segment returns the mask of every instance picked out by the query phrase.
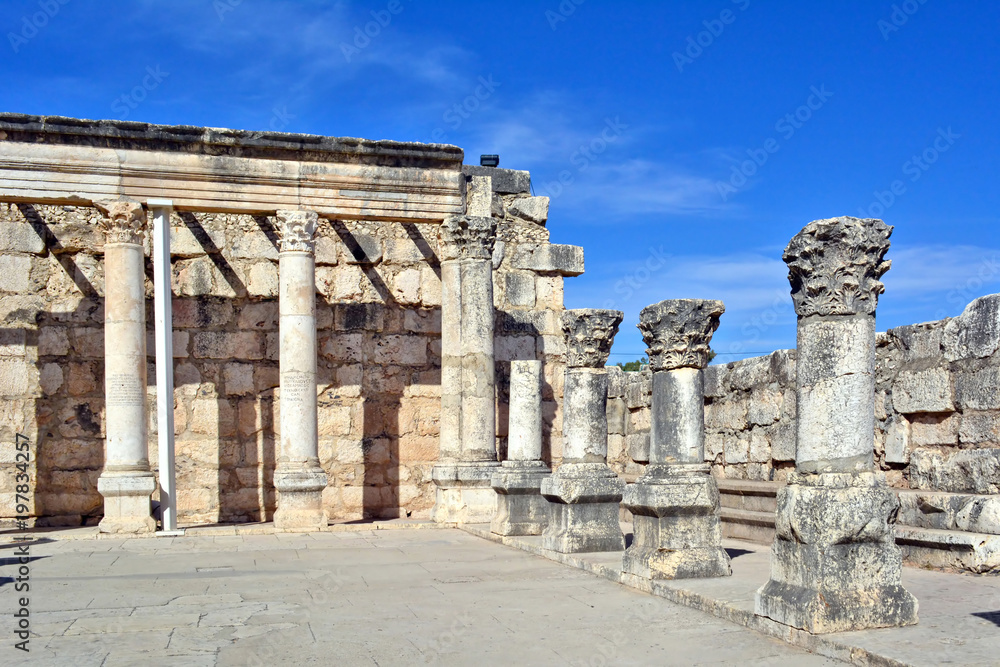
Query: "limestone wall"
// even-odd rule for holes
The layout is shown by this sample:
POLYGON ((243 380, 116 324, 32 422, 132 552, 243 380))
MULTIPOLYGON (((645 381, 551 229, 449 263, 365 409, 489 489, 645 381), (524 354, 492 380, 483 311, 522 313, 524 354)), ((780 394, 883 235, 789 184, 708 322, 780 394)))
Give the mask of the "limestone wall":
MULTIPOLYGON (((922 491, 904 496, 900 523, 931 528, 947 528, 1000 534, 1000 498, 982 498, 1000 491, 1000 294, 974 300, 959 317, 892 329, 877 337, 875 456, 892 487, 922 491)), ((705 378, 706 458, 718 478, 784 481, 795 463, 795 350, 779 350, 770 355, 707 368, 705 378)), ((609 454, 613 466, 626 477, 640 473, 647 460, 651 382, 649 370, 627 373, 613 368, 609 406, 609 454)))
MULTIPOLYGON (((316 277, 319 338, 319 454, 331 481, 323 497, 331 517, 339 519, 399 515, 426 516, 435 499, 429 472, 439 453, 441 271, 437 258, 436 223, 320 221, 316 277)), ((176 462, 180 522, 252 521, 269 519, 274 507, 273 474, 278 417, 277 238, 273 219, 264 215, 174 213, 172 223, 176 462)), ((40 523, 77 525, 99 518, 103 505, 95 484, 104 462, 103 439, 103 235, 97 227, 98 211, 84 207, 0 204, 0 463, 13 464, 16 432, 27 436, 31 444, 30 503, 40 523)), ((547 199, 530 197, 526 172, 495 171, 494 216, 501 218, 495 257, 496 351, 499 392, 498 448, 505 449, 507 391, 510 359, 545 359, 545 456, 558 458, 561 451, 558 435, 563 353, 557 313, 563 308, 563 277, 583 272, 582 248, 548 245, 547 199)), ((147 261, 150 463, 157 465, 151 264, 147 261)), ((0 478, 0 519, 15 516, 16 489, 13 472, 0 478)))

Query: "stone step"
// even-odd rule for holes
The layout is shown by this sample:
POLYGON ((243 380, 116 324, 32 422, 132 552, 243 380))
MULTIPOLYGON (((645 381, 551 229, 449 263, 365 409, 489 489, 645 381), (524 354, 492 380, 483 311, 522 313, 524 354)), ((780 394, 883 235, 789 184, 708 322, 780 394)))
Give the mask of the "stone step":
POLYGON ((721 510, 722 528, 723 536, 728 538, 741 539, 760 544, 770 544, 774 541, 775 525, 775 516, 773 511, 768 512, 745 510, 722 506, 721 510))
POLYGON ((904 560, 907 564, 925 567, 948 568, 980 573, 1000 574, 1000 536, 988 534, 907 526, 896 524, 895 529, 896 541, 902 551, 904 560))
POLYGON ((776 509, 776 497, 777 491, 783 484, 775 482, 721 479, 716 479, 720 494, 720 501, 722 506, 746 511, 775 513, 776 509))
POLYGON ((1000 535, 1000 496, 910 489, 896 491, 901 503, 898 519, 899 524, 923 528, 1000 535))

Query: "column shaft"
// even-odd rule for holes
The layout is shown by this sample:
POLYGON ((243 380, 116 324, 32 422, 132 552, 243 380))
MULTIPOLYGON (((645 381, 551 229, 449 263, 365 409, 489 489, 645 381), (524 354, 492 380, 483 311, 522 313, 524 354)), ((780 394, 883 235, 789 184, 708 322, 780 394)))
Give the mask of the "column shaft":
POLYGON ((104 517, 100 523, 101 532, 120 533, 141 533, 155 531, 155 522, 151 516, 150 496, 155 489, 155 480, 148 460, 146 398, 145 262, 142 243, 146 224, 146 214, 137 202, 116 201, 95 204, 105 217, 102 224, 106 231, 105 256, 105 378, 106 456, 104 469, 98 481, 98 489, 104 499, 104 517))
POLYGON ((508 441, 508 461, 540 461, 542 452, 542 404, 541 384, 542 362, 533 360, 511 360, 508 441))
POLYGON ((606 371, 602 368, 577 367, 567 369, 565 375, 563 406, 563 464, 574 463, 606 463, 607 451, 607 426, 606 407, 608 382, 606 371))
POLYGON ((440 461, 457 460, 461 455, 462 431, 461 421, 462 405, 462 350, 461 346, 462 334, 461 328, 462 300, 462 274, 460 260, 441 261, 442 296, 441 315, 442 324, 441 345, 442 368, 441 374, 440 461))
POLYGON ((703 374, 701 369, 688 367, 654 372, 652 380, 652 408, 650 438, 650 464, 669 463, 704 464, 704 397, 703 374))
POLYGON ((461 402, 461 460, 469 462, 497 461, 495 413, 494 308, 493 299, 492 264, 490 259, 469 258, 462 260, 461 268, 463 292, 461 302, 462 395, 461 402))

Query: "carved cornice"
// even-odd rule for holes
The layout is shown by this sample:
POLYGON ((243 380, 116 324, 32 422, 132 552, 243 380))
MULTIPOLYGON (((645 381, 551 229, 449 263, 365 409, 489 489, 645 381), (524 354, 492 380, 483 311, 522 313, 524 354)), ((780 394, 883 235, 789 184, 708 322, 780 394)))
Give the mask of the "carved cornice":
POLYGON ((94 202, 94 206, 103 214, 99 224, 106 234, 106 243, 128 243, 142 245, 147 224, 147 216, 140 203, 123 200, 114 200, 112 201, 94 202))
POLYGON ((315 249, 315 241, 318 222, 318 214, 313 211, 289 210, 279 210, 276 215, 278 222, 278 231, 280 239, 280 252, 296 251, 313 253, 315 249))
POLYGON ((852 217, 840 217, 811 222, 791 240, 782 257, 789 268, 789 278, 794 306, 798 316, 874 314, 877 306, 878 296, 884 292, 884 284, 878 279, 890 268, 891 262, 884 260, 893 228, 876 219, 860 219, 852 217))
POLYGON ((496 238, 496 220, 491 217, 469 216, 453 216, 445 219, 440 229, 440 244, 441 260, 468 259, 491 259, 496 238))
POLYGON ((722 301, 708 300, 679 299, 662 301, 648 306, 641 311, 639 327, 646 345, 651 371, 670 370, 689 367, 702 369, 708 364, 711 338, 718 327, 720 316, 726 311, 722 301))
POLYGON ((563 311, 560 322, 565 338, 567 353, 567 366, 572 367, 582 367, 601 368, 606 364, 614 338, 623 319, 624 315, 621 311, 596 309, 576 309, 563 311))

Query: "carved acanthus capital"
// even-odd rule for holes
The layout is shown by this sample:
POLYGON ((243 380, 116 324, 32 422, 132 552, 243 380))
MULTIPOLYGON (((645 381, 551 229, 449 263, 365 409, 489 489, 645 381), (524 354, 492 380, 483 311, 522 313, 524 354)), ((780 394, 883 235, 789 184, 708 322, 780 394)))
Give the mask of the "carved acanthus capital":
POLYGON ((796 313, 801 317, 813 315, 848 315, 863 314, 874 315, 879 295, 884 292, 884 284, 878 279, 890 268, 891 262, 884 260, 893 228, 876 219, 860 219, 852 217, 840 217, 811 222, 791 240, 782 257, 789 268, 789 279, 796 313))
POLYGON ((670 370, 689 367, 702 369, 708 364, 711 338, 718 327, 720 316, 726 311, 722 301, 712 300, 679 299, 662 301, 648 306, 641 311, 639 327, 646 345, 651 371, 670 370))
POLYGON ((106 234, 106 243, 128 243, 142 245, 147 224, 147 216, 140 203, 123 200, 111 200, 113 201, 94 202, 94 206, 100 211, 103 217, 99 224, 106 234))
POLYGON ((278 221, 278 231, 280 238, 280 252, 295 251, 314 252, 316 233, 318 225, 318 214, 313 211, 291 210, 280 210, 276 213, 278 221))
POLYGON ((575 309, 563 311, 561 318, 561 326, 564 333, 567 352, 567 366, 572 367, 582 367, 601 368, 606 364, 614 338, 623 319, 624 315, 621 311, 597 309, 575 309))
POLYGON ((474 259, 491 259, 496 238, 496 221, 493 217, 470 216, 453 216, 444 220, 440 230, 440 260, 450 260, 467 258, 474 259))

